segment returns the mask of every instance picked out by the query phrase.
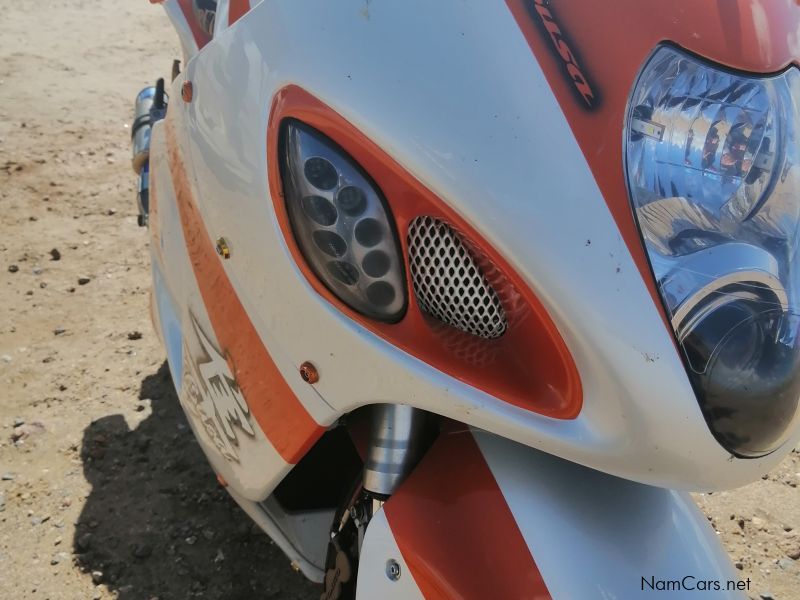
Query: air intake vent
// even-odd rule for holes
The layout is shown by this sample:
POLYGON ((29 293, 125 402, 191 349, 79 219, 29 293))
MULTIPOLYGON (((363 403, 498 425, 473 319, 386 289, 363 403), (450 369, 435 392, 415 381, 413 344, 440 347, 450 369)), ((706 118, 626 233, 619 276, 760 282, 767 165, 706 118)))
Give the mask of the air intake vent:
POLYGON ((475 260, 456 232, 444 223, 431 217, 418 217, 411 222, 408 232, 409 260, 414 290, 418 303, 423 310, 438 319, 458 329, 485 339, 492 339, 501 336, 507 328, 507 320, 502 306, 495 291, 486 280, 475 260))

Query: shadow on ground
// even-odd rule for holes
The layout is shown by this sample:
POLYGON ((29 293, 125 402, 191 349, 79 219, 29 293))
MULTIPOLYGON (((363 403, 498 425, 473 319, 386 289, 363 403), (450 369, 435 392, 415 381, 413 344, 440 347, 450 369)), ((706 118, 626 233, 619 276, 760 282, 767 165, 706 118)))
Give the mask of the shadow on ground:
POLYGON ((179 600, 196 597, 211 599, 318 599, 321 590, 290 569, 288 559, 249 519, 219 486, 187 424, 179 404, 165 363, 157 373, 148 376, 142 381, 140 399, 151 399, 152 414, 132 431, 122 415, 111 415, 94 422, 85 430, 81 452, 85 474, 92 487, 79 521, 74 542, 78 565, 87 572, 92 572, 122 600, 179 600))

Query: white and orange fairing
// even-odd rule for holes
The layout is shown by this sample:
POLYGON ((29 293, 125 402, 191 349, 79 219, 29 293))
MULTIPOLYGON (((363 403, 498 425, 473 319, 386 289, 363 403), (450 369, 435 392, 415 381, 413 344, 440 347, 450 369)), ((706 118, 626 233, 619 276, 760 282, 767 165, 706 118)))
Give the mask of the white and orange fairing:
MULTIPOLYGON (((719 550, 684 495, 639 485, 698 490, 731 488, 753 480, 773 467, 798 442, 798 432, 776 452, 757 459, 736 459, 714 439, 702 415, 664 314, 631 209, 623 167, 622 132, 629 94, 648 55, 664 40, 731 68, 758 73, 776 72, 800 60, 799 11, 794 2, 705 1, 596 3, 540 0, 407 2, 296 0, 239 1, 221 2, 213 41, 185 23, 178 27, 189 62, 173 84, 168 117, 153 128, 151 155, 151 230, 157 318, 181 400, 210 462, 242 504, 261 502, 332 424, 358 407, 378 403, 408 404, 461 423, 473 433, 462 433, 448 455, 470 455, 481 465, 466 482, 454 464, 449 495, 493 513, 518 549, 494 567, 509 570, 508 586, 522 585, 531 599, 558 590, 560 597, 586 597, 576 583, 549 576, 558 560, 586 561, 561 552, 582 543, 596 559, 616 493, 658 497, 639 517, 659 525, 658 553, 692 542, 709 551, 690 559, 710 569, 719 550), (286 117, 301 119, 332 139, 368 172, 383 192, 395 218, 404 255, 408 223, 417 216, 441 217, 458 230, 516 303, 507 334, 497 341, 451 337, 423 316, 409 286, 407 313, 398 324, 379 323, 357 314, 328 292, 305 263, 288 228, 277 161, 278 125, 286 117), (569 517, 596 506, 595 531, 569 530, 569 517), (299 366, 311 361, 320 377, 312 386, 300 377, 299 366), (542 571, 513 567, 535 555, 542 571), (221 237, 231 253, 226 261, 214 248, 221 237), (191 102, 180 101, 183 83, 192 82, 191 102), (552 536, 573 539, 555 551, 552 536), (591 495, 564 506, 564 496, 591 495), (526 468, 541 478, 523 477, 526 468)), ((453 536, 457 529, 417 531, 404 503, 430 475, 416 473, 371 525, 365 544, 396 544, 424 597, 447 594, 423 568, 437 557, 415 558, 403 548, 408 535, 453 536)), ((632 553, 611 558, 628 574, 653 563, 632 553)), ((190 15, 183 0, 164 2, 174 22, 190 15)), ((423 510, 443 510, 432 497, 423 510)))

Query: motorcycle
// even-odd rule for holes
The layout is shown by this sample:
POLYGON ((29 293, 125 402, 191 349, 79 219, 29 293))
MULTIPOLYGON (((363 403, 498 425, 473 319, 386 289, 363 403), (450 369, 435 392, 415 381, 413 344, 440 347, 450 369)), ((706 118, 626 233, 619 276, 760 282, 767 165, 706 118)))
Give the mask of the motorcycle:
POLYGON ((140 225, 148 226, 153 277, 152 314, 183 409, 219 481, 307 578, 324 585, 321 598, 629 598, 660 590, 738 598, 746 589, 688 491, 729 489, 753 481, 779 463, 800 440, 799 245, 800 10, 793 1, 621 0, 612 3, 542 0, 403 2, 372 0, 150 0, 161 4, 177 30, 184 55, 168 85, 162 80, 137 96, 133 138, 140 225))

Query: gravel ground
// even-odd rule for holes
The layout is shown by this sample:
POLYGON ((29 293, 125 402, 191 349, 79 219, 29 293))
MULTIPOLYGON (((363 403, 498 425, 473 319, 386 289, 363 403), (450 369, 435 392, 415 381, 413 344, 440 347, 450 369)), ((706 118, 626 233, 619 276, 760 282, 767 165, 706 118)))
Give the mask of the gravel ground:
POLYGON ((181 413, 149 315, 149 263, 146 232, 136 226, 129 142, 132 105, 137 90, 169 74, 172 58, 179 56, 177 40, 161 9, 143 0, 77 0, 25 3, 0 0, 0 267, 0 515, 0 599, 51 599, 118 598, 124 600, 206 598, 318 598, 321 591, 289 568, 289 560, 250 521, 218 485, 181 413))
MULTIPOLYGON (((178 56, 177 42, 161 10, 142 0, 79 0, 24 3, 0 0, 0 289, 0 555, 0 598, 74 599, 317 598, 320 590, 292 571, 281 552, 257 530, 217 485, 181 414, 148 313, 149 265, 146 232, 136 227, 133 176, 128 162, 132 101, 138 89, 169 73, 172 58, 178 56)), ((751 598, 800 599, 800 456, 795 452, 764 479, 737 491, 696 496, 745 578, 751 578, 751 598)))

